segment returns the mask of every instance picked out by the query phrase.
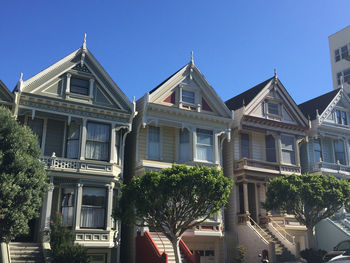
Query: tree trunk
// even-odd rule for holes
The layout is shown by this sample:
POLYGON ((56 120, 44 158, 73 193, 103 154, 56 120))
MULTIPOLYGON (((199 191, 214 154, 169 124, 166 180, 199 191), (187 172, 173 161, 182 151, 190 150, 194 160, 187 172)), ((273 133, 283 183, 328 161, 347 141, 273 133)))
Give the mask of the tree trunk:
POLYGON ((171 240, 171 241, 173 248, 175 256, 175 262, 178 263, 182 263, 180 251, 179 245, 180 239, 179 237, 176 237, 171 240))
POLYGON ((313 231, 314 227, 307 227, 307 236, 309 248, 314 248, 314 238, 313 231))

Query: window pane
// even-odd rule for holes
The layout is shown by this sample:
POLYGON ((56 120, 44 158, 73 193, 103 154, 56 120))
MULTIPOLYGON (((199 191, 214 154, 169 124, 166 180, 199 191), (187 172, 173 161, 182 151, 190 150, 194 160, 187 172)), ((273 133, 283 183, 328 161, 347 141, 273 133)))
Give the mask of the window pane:
POLYGON ((160 143, 160 131, 159 127, 149 126, 148 129, 148 158, 153 159, 159 160, 160 158, 160 153, 159 149, 160 143))
POLYGON ((200 160, 208 161, 212 162, 213 160, 213 132, 209 130, 199 129, 196 130, 197 134, 197 143, 196 147, 197 153, 197 159, 200 160))
POLYGON ((273 136, 272 135, 268 135, 265 137, 266 151, 266 161, 271 162, 276 162, 276 155, 275 140, 273 136))
POLYGON ((71 77, 70 84, 70 91, 71 93, 75 93, 84 95, 88 95, 89 93, 89 81, 84 79, 72 78, 71 77))
POLYGON ((62 222, 63 226, 72 226, 73 224, 73 216, 74 210, 75 198, 74 189, 72 188, 65 188, 63 189, 62 190, 61 209, 62 217, 62 222))
POLYGON ((341 124, 341 112, 338 110, 336 110, 336 120, 338 124, 341 124))
POLYGON ((43 119, 39 119, 35 118, 33 121, 31 118, 28 118, 27 123, 28 127, 29 126, 33 133, 34 134, 38 137, 38 143, 41 148, 42 141, 43 125, 43 119))
POLYGON ((340 53, 338 48, 336 51, 335 49, 335 60, 336 62, 340 60, 340 53))
POLYGON ((88 122, 87 125, 87 137, 85 155, 86 159, 103 160, 108 160, 109 155, 110 125, 106 124, 96 123, 92 122, 88 122))
POLYGON ((314 141, 314 150, 315 162, 320 162, 322 159, 322 154, 321 147, 319 139, 315 140, 314 141))
POLYGON ((341 113, 342 123, 343 125, 347 125, 347 113, 343 111, 341 113))
POLYGON ((294 141, 294 137, 285 135, 281 135, 282 151, 282 160, 284 163, 295 164, 295 160, 294 141))
POLYGON ((195 103, 195 97, 194 92, 186 91, 187 90, 182 90, 182 101, 185 102, 193 104, 195 103))
POLYGON ((67 155, 66 153, 67 158, 78 158, 79 152, 79 147, 80 127, 77 123, 73 122, 72 121, 69 127, 68 127, 67 146, 67 155))
POLYGON ((268 113, 271 114, 279 115, 278 104, 269 102, 268 105, 268 113))
POLYGON ((247 134, 241 134, 241 158, 249 158, 250 156, 250 151, 249 147, 250 149, 249 142, 249 135, 247 134))
POLYGON ((341 48, 341 52, 342 58, 346 58, 348 55, 348 48, 349 47, 345 46, 341 48))
POLYGON ((180 142, 179 149, 179 160, 182 161, 188 161, 190 158, 190 153, 189 140, 190 136, 189 135, 189 131, 186 129, 180 129, 179 138, 179 144, 180 142))
POLYGON ((106 193, 106 189, 101 188, 83 187, 83 193, 81 213, 81 227, 92 228, 103 228, 105 223, 105 209, 106 193))
POLYGON ((342 164, 345 165, 346 163, 345 157, 344 142, 341 140, 335 140, 334 143, 335 156, 335 160, 336 162, 339 161, 341 165, 342 164))

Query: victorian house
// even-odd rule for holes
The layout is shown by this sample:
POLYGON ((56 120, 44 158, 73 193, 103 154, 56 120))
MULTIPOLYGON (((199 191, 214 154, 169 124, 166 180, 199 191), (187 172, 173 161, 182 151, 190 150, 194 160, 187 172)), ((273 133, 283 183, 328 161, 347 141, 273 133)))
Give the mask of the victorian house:
MULTIPOLYGON (((172 166, 173 162, 187 165, 212 166, 222 167, 222 146, 224 142, 230 139, 230 129, 232 121, 232 114, 219 97, 196 66, 192 60, 159 85, 139 99, 136 104, 138 115, 134 118, 133 129, 127 144, 128 157, 128 175, 137 177, 149 170, 156 170, 172 166)), ((199 227, 186 231, 182 239, 189 250, 194 254, 199 254, 201 262, 223 262, 223 226, 222 215, 218 214, 206 221, 199 227)), ((129 259, 122 259, 126 262, 136 254, 136 262, 143 262, 142 246, 146 246, 145 242, 155 242, 151 247, 157 247, 159 251, 168 253, 170 263, 173 256, 172 247, 169 252, 164 245, 167 241, 165 237, 148 229, 141 229, 141 237, 139 233, 136 239, 136 248, 130 249, 132 245, 128 244, 129 252, 129 259), (147 241, 140 240, 147 237, 147 241)), ((135 242, 136 231, 129 243, 135 242)))
POLYGON ((234 177, 235 185, 225 215, 225 226, 227 231, 226 235, 231 236, 247 248, 247 262, 256 262, 256 256, 264 249, 268 251, 270 259, 274 259, 276 255, 288 253, 292 256, 297 254, 298 244, 303 249, 307 246, 305 239, 306 228, 302 226, 291 216, 282 214, 278 211, 273 211, 269 214, 260 204, 265 200, 267 185, 270 179, 292 173, 301 174, 301 170, 299 154, 299 146, 306 138, 308 126, 308 122, 285 88, 275 74, 275 76, 240 94, 226 101, 227 107, 234 112, 234 119, 231 131, 231 142, 224 145, 224 172, 227 177, 234 177), (275 239, 279 240, 278 245, 275 239))
MULTIPOLYGON (((350 178, 350 118, 350 100, 344 89, 339 88, 298 105, 300 109, 309 120, 311 127, 308 133, 309 140, 302 143, 301 148, 301 167, 303 173, 320 174, 332 175, 340 179, 350 178)), ((350 224, 349 218, 343 213, 332 218, 321 221, 316 227, 316 243, 319 248, 327 250, 332 250, 335 245, 341 241, 350 238, 350 232, 348 228, 350 224)))
POLYGON ((42 205, 41 218, 34 220, 31 226, 32 234, 27 241, 46 242, 50 227, 50 221, 56 213, 61 213, 64 225, 74 230, 76 242, 88 248, 88 252, 92 257, 94 263, 119 262, 120 228, 120 223, 113 220, 111 216, 120 185, 123 179, 123 166, 124 146, 126 135, 131 131, 131 125, 135 112, 134 106, 115 83, 88 49, 85 40, 83 46, 24 82, 21 77, 13 94, 6 92, 4 86, 0 94, 0 102, 12 108, 13 113, 20 122, 31 128, 38 138, 38 143, 41 148, 41 159, 46 169, 50 186, 42 205))

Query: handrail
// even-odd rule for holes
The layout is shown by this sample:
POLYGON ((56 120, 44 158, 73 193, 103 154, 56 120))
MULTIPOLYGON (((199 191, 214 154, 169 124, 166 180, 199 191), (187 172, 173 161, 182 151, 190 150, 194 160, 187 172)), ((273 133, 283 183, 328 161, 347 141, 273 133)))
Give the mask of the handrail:
POLYGON ((258 227, 260 231, 261 230, 265 235, 269 236, 267 232, 260 227, 249 215, 248 217, 250 220, 251 221, 255 224, 254 225, 258 227))
POLYGON ((295 236, 290 235, 287 231, 284 230, 282 226, 281 226, 275 221, 271 218, 270 217, 271 224, 272 222, 272 227, 279 233, 280 233, 282 237, 283 237, 287 240, 293 244, 295 244, 295 236), (273 224, 277 225, 279 228, 278 230, 277 228, 273 226, 273 224), (290 237, 291 239, 290 241, 287 237, 290 237), (280 230, 282 230, 282 234, 281 232, 280 230))

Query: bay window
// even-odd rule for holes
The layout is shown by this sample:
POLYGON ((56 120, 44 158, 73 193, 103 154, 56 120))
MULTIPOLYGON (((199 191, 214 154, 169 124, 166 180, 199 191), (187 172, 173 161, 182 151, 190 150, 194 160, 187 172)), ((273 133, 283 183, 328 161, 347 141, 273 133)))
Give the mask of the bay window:
POLYGON ((213 131, 202 129, 197 128, 196 131, 197 136, 196 149, 196 159, 198 160, 212 162, 213 160, 213 131))
POLYGON ((276 162, 276 153, 275 142, 275 138, 271 135, 267 135, 265 136, 266 154, 266 161, 269 162, 276 162))
POLYGON ((149 126, 148 129, 148 158, 150 159, 159 160, 160 158, 160 129, 159 127, 149 126))
POLYGON ((106 200, 106 189, 103 188, 85 187, 83 189, 83 193, 81 211, 81 218, 80 227, 85 228, 105 228, 106 200))
POLYGON ((190 135, 188 129, 180 129, 179 136, 179 161, 188 161, 190 158, 190 135))
POLYGON ((250 158, 250 149, 249 134, 240 134, 241 143, 240 146, 241 146, 240 150, 241 154, 241 158, 250 158))
POLYGON ((282 159, 283 163, 292 164, 296 164, 295 161, 295 141, 293 136, 281 135, 282 153, 282 159))
POLYGON ((75 122, 71 122, 71 123, 68 128, 67 137, 67 150, 66 157, 68 158, 77 159, 79 156, 79 152, 80 144, 79 146, 80 132, 80 125, 79 125, 75 122))
POLYGON ((105 124, 92 122, 88 122, 87 125, 87 134, 86 145, 85 158, 88 159, 100 160, 107 161, 109 157, 110 134, 110 126, 109 124, 105 124))
POLYGON ((335 160, 337 163, 339 160, 339 163, 344 165, 346 164, 345 151, 344 142, 342 140, 338 139, 336 140, 334 140, 334 144, 335 160))

